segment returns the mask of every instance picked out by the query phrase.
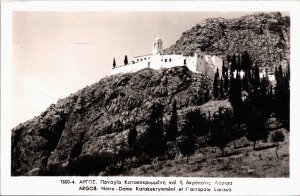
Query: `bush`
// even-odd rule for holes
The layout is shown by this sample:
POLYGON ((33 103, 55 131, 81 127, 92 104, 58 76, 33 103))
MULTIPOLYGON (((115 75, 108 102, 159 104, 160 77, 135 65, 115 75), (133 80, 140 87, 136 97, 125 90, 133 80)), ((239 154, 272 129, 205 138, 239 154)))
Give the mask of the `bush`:
POLYGON ((147 121, 148 126, 147 126, 146 130, 136 142, 136 145, 135 150, 140 152, 140 155, 144 153, 150 156, 151 157, 155 157, 163 154, 166 148, 166 142, 164 137, 163 122, 163 107, 164 106, 159 103, 154 103, 151 108, 151 113, 150 117, 147 121))
POLYGON ((41 170, 39 175, 44 176, 64 176, 68 175, 68 173, 66 169, 64 167, 57 163, 53 164, 51 164, 47 167, 41 170))
POLYGON ((283 142, 285 137, 283 133, 281 132, 283 131, 276 131, 273 135, 272 133, 271 140, 273 143, 276 143, 276 155, 279 160, 278 152, 279 144, 279 142, 283 142))
POLYGON ((70 175, 83 176, 94 175, 98 175, 99 172, 105 170, 107 166, 108 166, 117 162, 118 158, 116 154, 108 152, 101 152, 90 155, 92 154, 87 154, 80 156, 74 160, 70 160, 68 167, 70 175))
POLYGON ((208 136, 209 144, 211 146, 215 146, 220 148, 222 152, 222 157, 224 154, 224 149, 228 143, 234 139, 234 134, 232 134, 234 130, 235 122, 233 119, 233 115, 231 111, 227 109, 219 108, 219 109, 218 113, 215 113, 212 120, 211 124, 211 128, 210 132, 208 136))
POLYGON ((195 149, 195 140, 194 136, 184 136, 178 144, 180 151, 183 156, 186 156, 187 166, 189 163, 188 157, 192 155, 193 153, 194 155, 195 149))

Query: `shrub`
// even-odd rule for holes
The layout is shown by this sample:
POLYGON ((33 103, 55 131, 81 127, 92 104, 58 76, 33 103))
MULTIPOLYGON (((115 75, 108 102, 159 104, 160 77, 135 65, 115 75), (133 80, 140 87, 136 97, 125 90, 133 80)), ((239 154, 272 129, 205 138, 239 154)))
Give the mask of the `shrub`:
POLYGON ((76 159, 70 160, 68 167, 69 171, 71 175, 85 176, 92 175, 98 175, 99 172, 105 170, 107 166, 108 166, 115 163, 118 159, 116 154, 109 152, 102 152, 98 153, 92 154, 87 154, 80 156, 76 159))
POLYGON ((234 139, 234 134, 232 134, 234 125, 235 125, 235 121, 233 121, 233 115, 231 111, 227 109, 219 108, 219 109, 218 113, 215 113, 212 120, 210 128, 210 132, 208 136, 209 145, 211 146, 215 146, 220 148, 222 152, 222 157, 224 154, 224 149, 228 143, 234 139))
POLYGON ((278 152, 279 144, 279 142, 283 142, 285 137, 283 133, 281 132, 283 131, 276 131, 273 135, 272 133, 271 140, 273 143, 276 143, 276 156, 279 160, 278 152))
POLYGON ((64 176, 68 175, 68 173, 66 169, 64 167, 57 163, 53 164, 51 164, 45 168, 41 170, 39 175, 44 176, 64 176))
POLYGON ((183 156, 186 156, 187 166, 189 163, 188 157, 192 155, 193 153, 194 155, 195 149, 195 138, 192 136, 184 136, 178 144, 180 151, 183 156))

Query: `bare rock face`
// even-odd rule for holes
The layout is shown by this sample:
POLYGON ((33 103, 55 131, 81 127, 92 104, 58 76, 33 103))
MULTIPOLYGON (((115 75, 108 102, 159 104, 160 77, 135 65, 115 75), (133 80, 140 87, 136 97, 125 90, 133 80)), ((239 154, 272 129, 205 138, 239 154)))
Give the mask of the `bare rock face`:
POLYGON ((151 105, 155 102, 161 103, 164 107, 164 119, 168 119, 171 111, 173 100, 176 99, 178 109, 184 109, 191 106, 201 105, 204 101, 204 95, 206 91, 211 85, 210 79, 206 75, 193 73, 185 67, 175 67, 170 69, 164 69, 157 71, 150 69, 145 69, 138 72, 112 76, 101 79, 99 82, 85 88, 53 104, 40 115, 24 123, 20 124, 12 130, 12 145, 11 147, 12 175, 36 175, 41 168, 57 164, 64 166, 74 159, 78 157, 99 152, 115 152, 122 146, 127 145, 128 130, 130 124, 135 125, 138 133, 142 133, 145 128, 145 121, 149 118, 151 105))
POLYGON ((286 16, 283 17, 280 13, 257 13, 259 14, 248 15, 238 18, 229 19, 221 18, 210 18, 203 21, 182 34, 182 35, 176 43, 164 51, 166 54, 178 53, 182 53, 186 55, 192 55, 199 49, 211 55, 216 55, 225 58, 229 54, 240 53, 246 50, 250 55, 255 63, 256 63, 261 67, 272 67, 280 65, 278 64, 287 65, 290 61, 290 18, 286 16))

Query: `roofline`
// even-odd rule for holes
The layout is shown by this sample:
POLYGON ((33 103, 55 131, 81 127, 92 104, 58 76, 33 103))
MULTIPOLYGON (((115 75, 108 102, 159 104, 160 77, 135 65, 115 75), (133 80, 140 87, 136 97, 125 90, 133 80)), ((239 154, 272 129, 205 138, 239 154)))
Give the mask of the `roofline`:
POLYGON ((133 58, 141 57, 153 55, 151 54, 145 54, 147 55, 134 56, 133 58))

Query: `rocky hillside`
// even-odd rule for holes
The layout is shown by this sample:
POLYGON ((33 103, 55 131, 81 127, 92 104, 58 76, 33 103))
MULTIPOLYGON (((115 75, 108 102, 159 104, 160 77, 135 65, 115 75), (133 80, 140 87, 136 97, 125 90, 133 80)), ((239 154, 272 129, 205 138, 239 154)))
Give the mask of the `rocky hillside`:
POLYGON ((273 67, 280 64, 286 65, 290 60, 290 18, 286 16, 283 17, 280 13, 257 13, 259 14, 248 15, 238 18, 227 19, 223 18, 209 18, 193 27, 189 30, 183 33, 177 42, 169 48, 165 50, 165 53, 182 53, 187 55, 191 55, 199 49, 208 54, 224 57, 228 54, 239 53, 245 51, 246 49, 256 63, 257 62, 260 67, 273 67))
POLYGON ((211 81, 204 75, 191 72, 185 67, 177 67, 169 69, 165 69, 157 71, 150 69, 145 69, 138 72, 121 75, 115 75, 101 79, 99 82, 85 88, 53 104, 40 115, 24 123, 20 124, 12 130, 12 144, 11 148, 12 158, 12 175, 38 175, 38 171, 46 166, 58 164, 62 166, 66 166, 70 160, 84 155, 102 151, 115 152, 119 149, 121 145, 127 145, 127 138, 129 130, 129 125, 135 124, 139 134, 145 130, 145 122, 149 117, 150 113, 150 109, 154 102, 160 102, 164 107, 164 124, 170 116, 172 102, 176 98, 178 111, 185 111, 190 107, 198 105, 204 102, 204 97, 206 90, 211 85, 211 81))

